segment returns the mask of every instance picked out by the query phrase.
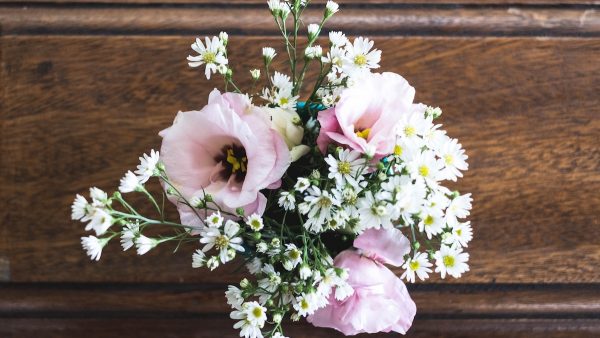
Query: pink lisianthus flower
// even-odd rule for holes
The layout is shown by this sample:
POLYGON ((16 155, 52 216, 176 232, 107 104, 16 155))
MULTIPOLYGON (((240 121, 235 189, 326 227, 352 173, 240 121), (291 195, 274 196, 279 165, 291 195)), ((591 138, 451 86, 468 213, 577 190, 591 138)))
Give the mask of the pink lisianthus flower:
POLYGON ((382 264, 387 263, 397 265, 402 262, 402 257, 410 250, 409 241, 396 229, 366 230, 353 242, 358 249, 350 249, 342 252, 334 259, 334 266, 347 269, 349 274, 348 283, 354 289, 354 293, 346 299, 339 301, 333 296, 329 296, 329 304, 308 317, 307 320, 315 326, 333 328, 341 332, 345 335, 353 335, 361 333, 372 333, 393 331, 405 334, 412 324, 416 311, 416 305, 409 295, 405 285, 394 273, 382 264), (376 245, 381 242, 381 246, 376 245))
POLYGON ((322 153, 326 153, 327 147, 330 143, 334 142, 360 152, 378 157, 390 154, 393 150, 396 139, 395 129, 403 114, 409 114, 415 94, 414 88, 401 76, 394 73, 388 72, 384 73, 368 73, 356 79, 354 85, 343 91, 336 106, 320 112, 318 118, 321 128, 317 141, 318 146, 322 153))
MULTIPOLYGON (((208 104, 200 111, 179 112, 172 126, 160 132, 163 139, 161 151, 161 158, 170 181, 183 197, 189 201, 195 197, 204 198, 205 194, 210 194, 215 203, 223 210, 234 214, 237 208, 244 208, 246 214, 263 213, 266 205, 266 197, 259 191, 279 187, 282 177, 290 163, 290 153, 284 140, 278 132, 272 129, 260 107, 253 106, 246 95, 230 93, 222 94, 216 89, 210 94, 208 104)), ((192 209, 178 200, 172 199, 177 205, 182 220, 186 225, 199 226, 198 211, 192 209)))

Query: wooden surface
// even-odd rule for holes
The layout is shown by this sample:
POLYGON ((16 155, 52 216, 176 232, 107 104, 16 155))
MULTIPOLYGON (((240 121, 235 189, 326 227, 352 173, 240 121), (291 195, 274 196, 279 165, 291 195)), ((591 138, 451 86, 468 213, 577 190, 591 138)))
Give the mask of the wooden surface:
MULTIPOLYGON (((90 263, 79 246, 82 225, 69 221, 69 206, 75 193, 84 191, 93 184, 107 190, 117 188, 119 176, 136 165, 138 154, 161 145, 157 132, 169 124, 177 111, 202 107, 210 90, 221 82, 203 80, 201 71, 188 68, 185 61, 193 36, 227 30, 230 34, 231 55, 239 81, 248 86, 245 69, 259 65, 260 46, 280 44, 262 2, 237 0, 225 4, 207 0, 181 1, 199 4, 154 6, 171 0, 133 0, 131 5, 112 4, 9 2, 0 5, 0 201, 0 291, 0 337, 235 337, 231 321, 224 314, 224 284, 242 278, 235 265, 212 274, 191 269, 191 247, 171 256, 169 248, 162 248, 141 257, 121 252, 117 242, 107 249, 99 263, 90 263)), ((471 271, 458 281, 437 279, 409 287, 420 311, 410 337, 588 337, 600 335, 600 12, 594 1, 459 1, 444 5, 381 0, 359 1, 339 1, 349 7, 329 28, 371 35, 383 53, 382 69, 401 73, 417 89, 417 100, 444 108, 442 122, 450 135, 459 139, 469 154, 470 171, 454 188, 473 193, 475 238, 470 246, 471 271)), ((338 337, 330 330, 309 330, 300 323, 289 332, 292 337, 338 337)))

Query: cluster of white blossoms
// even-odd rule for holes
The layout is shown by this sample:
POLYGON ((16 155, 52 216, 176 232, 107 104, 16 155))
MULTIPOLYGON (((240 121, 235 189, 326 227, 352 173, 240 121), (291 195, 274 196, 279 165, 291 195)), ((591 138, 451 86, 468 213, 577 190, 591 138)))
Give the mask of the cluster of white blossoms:
POLYGON ((314 234, 330 231, 348 231, 359 234, 368 229, 387 229, 395 227, 404 228, 412 235, 412 255, 407 255, 402 277, 414 283, 416 275, 421 280, 427 279, 433 268, 431 261, 435 261, 435 272, 439 272, 443 279, 447 274, 458 279, 469 268, 467 264, 469 255, 462 250, 473 237, 470 222, 462 221, 470 214, 471 204, 470 194, 461 195, 448 189, 441 184, 444 180, 456 181, 468 167, 464 151, 456 139, 452 139, 432 121, 442 113, 439 108, 427 107, 424 114, 413 114, 399 125, 394 153, 378 162, 368 156, 353 150, 338 148, 324 159, 329 168, 326 176, 315 170, 309 177, 299 177, 292 190, 280 192, 278 203, 280 207, 293 213, 297 211, 304 216, 302 221, 306 230, 314 234))
POLYGON ((152 149, 149 154, 144 154, 139 158, 140 162, 135 172, 128 171, 120 181, 119 191, 110 196, 101 189, 94 187, 90 188, 90 201, 78 194, 71 207, 71 219, 87 223, 85 230, 89 231, 93 230, 96 234, 81 238, 82 246, 92 260, 99 260, 103 249, 112 238, 120 236, 123 250, 127 250, 135 246, 139 255, 143 255, 162 242, 171 239, 146 237, 142 233, 143 228, 149 224, 159 224, 160 221, 145 218, 135 211, 123 198, 121 194, 139 192, 150 198, 156 208, 159 206, 146 189, 145 185, 151 177, 161 177, 164 170, 159 162, 159 153, 152 149), (113 202, 126 207, 127 212, 120 211, 114 208, 113 202), (115 230, 111 227, 116 224, 122 226, 121 230, 115 230))

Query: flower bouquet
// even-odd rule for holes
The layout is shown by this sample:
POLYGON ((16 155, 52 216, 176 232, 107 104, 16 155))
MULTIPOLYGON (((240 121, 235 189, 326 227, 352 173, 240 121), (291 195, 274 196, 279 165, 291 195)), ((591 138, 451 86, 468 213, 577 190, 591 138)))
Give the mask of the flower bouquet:
POLYGON ((228 57, 228 34, 197 40, 190 47, 198 54, 187 57, 190 67, 203 67, 207 78, 216 73, 224 79, 224 92, 212 90, 203 109, 178 113, 172 125, 161 131, 162 149, 142 155, 137 170, 125 173, 116 192, 110 195, 97 188, 90 188, 90 201, 78 194, 72 206, 72 218, 87 223, 85 229, 96 233, 80 240, 92 260, 99 260, 104 247, 112 240, 119 237, 123 250, 135 247, 139 256, 166 242, 198 246, 192 257, 192 267, 214 270, 225 264, 246 264, 249 276, 230 288, 224 294, 241 337, 284 337, 283 319, 299 320, 302 316, 315 326, 334 328, 347 335, 393 331, 405 333, 411 325, 417 309, 402 281, 425 280, 433 272, 458 278, 468 269, 468 254, 463 251, 472 237, 471 224, 464 220, 472 206, 470 194, 462 195, 441 185, 444 180, 456 181, 468 167, 463 148, 434 122, 442 110, 414 102, 415 90, 400 74, 371 72, 379 66, 381 51, 373 48, 373 41, 359 36, 351 41, 341 32, 328 32, 328 51, 317 45, 325 23, 338 11, 338 4, 328 0, 321 22, 303 27, 301 17, 309 1, 268 0, 270 11, 283 36, 285 58, 289 60, 289 70, 274 70, 271 63, 278 53, 271 47, 262 48, 264 88, 255 91, 262 74, 258 68, 248 72, 254 85, 245 93, 236 85, 228 57), (124 197, 134 193, 144 197, 155 211, 145 214, 124 197), (164 200, 169 200, 179 213, 179 220, 167 219, 164 200), (147 182, 153 178, 161 184, 162 199, 149 191, 147 182), (304 76, 312 66, 319 74, 308 84, 304 76), (391 265, 403 270, 399 278, 387 267, 391 265))

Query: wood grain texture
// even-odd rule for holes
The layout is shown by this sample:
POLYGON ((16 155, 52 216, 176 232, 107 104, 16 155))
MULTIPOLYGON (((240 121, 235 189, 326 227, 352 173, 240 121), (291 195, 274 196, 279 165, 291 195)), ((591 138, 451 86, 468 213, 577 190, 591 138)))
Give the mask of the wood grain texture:
MULTIPOLYGON (((600 39, 475 38, 379 38, 376 43, 384 52, 382 68, 402 74, 416 87, 419 101, 444 107, 443 121, 450 135, 459 138, 469 153, 471 169, 455 188, 472 192, 475 200, 472 218, 476 236, 471 246, 471 271, 460 282, 471 283, 600 282, 600 255, 598 215, 600 180, 600 126, 597 89, 600 85, 600 39)), ((0 210, 3 228, 9 228, 8 252, 12 282, 69 281, 226 282, 240 280, 234 265, 218 273, 200 273, 190 268, 191 247, 173 256, 168 247, 151 252, 148 256, 137 257, 132 253, 120 253, 118 243, 111 245, 99 263, 90 263, 81 251, 78 239, 83 226, 69 222, 69 206, 74 194, 93 184, 105 189, 115 188, 122 173, 135 165, 138 154, 161 144, 156 133, 170 123, 176 111, 202 107, 211 88, 221 83, 203 81, 201 72, 188 68, 184 61, 192 37, 18 37, 3 37, 4 73, 8 81, 3 100, 1 149, 5 159, 2 169, 2 196, 7 205, 0 210)), ((233 63, 244 69, 251 68, 247 56, 260 54, 260 45, 277 45, 275 38, 231 38, 233 63)), ((249 79, 239 68, 239 79, 249 79)))
MULTIPOLYGON (((73 284, 21 283, 8 285, 0 285, 0 317, 37 317, 41 316, 86 318, 92 316, 152 317, 159 318, 197 317, 220 313, 225 315, 231 311, 229 306, 224 302, 224 293, 227 289, 226 284, 95 284, 83 283, 73 284)), ((420 319, 429 318, 461 319, 473 317, 486 318, 574 318, 600 318, 600 284, 568 285, 563 284, 559 285, 513 285, 459 284, 457 285, 409 285, 409 293, 417 305, 420 319)))
MULTIPOLYGON (((91 34, 106 35, 124 34, 133 35, 164 35, 215 34, 222 30, 234 35, 280 35, 265 5, 258 8, 226 8, 204 7, 198 8, 174 7, 121 7, 37 6, 33 5, 25 7, 5 7, 0 12, 0 20, 5 35, 37 35, 87 35, 91 34)), ((442 8, 417 7, 413 8, 378 8, 367 10, 363 8, 353 8, 342 11, 328 22, 326 30, 342 30, 349 34, 373 35, 478 36, 562 36, 595 37, 600 36, 600 12, 592 8, 572 8, 500 7, 466 8, 453 6, 442 8)), ((322 10, 307 10, 305 19, 307 23, 321 21, 322 10)))
MULTIPOLYGON (((36 338, 42 336, 46 338, 80 337, 93 338, 107 338, 125 336, 129 338, 222 338, 234 338, 240 335, 231 328, 231 322, 221 316, 205 316, 198 318, 162 318, 158 319, 128 318, 94 318, 90 319, 74 318, 24 318, 12 319, 0 318, 0 335, 7 338, 36 338)), ((420 321, 416 321, 405 338, 496 338, 501 337, 524 338, 587 338, 600 336, 600 326, 598 320, 582 319, 469 319, 458 320, 429 319, 420 321)), ((287 325, 286 335, 296 338, 339 338, 346 337, 332 330, 315 328, 307 324, 287 325)), ((395 335, 382 333, 369 335, 365 334, 352 336, 358 338, 387 338, 395 335)))

